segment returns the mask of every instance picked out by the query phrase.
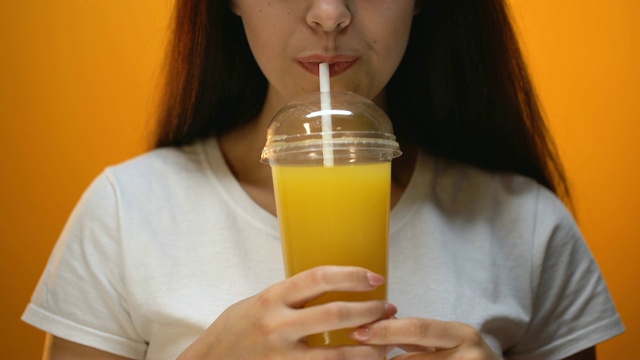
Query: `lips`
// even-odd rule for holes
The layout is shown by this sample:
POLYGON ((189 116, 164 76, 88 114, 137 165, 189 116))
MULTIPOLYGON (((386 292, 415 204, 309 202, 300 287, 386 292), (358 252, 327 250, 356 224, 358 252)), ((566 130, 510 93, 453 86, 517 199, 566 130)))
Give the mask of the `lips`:
POLYGON ((312 56, 302 57, 296 59, 304 70, 315 76, 319 76, 319 65, 325 62, 329 64, 329 72, 331 77, 337 76, 345 72, 359 60, 359 57, 342 55, 327 57, 329 56, 313 55, 312 56))

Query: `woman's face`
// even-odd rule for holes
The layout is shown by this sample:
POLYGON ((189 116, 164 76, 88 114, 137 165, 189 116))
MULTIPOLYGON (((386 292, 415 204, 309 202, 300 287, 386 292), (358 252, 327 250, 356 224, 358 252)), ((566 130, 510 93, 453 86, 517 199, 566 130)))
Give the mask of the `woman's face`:
POLYGON ((282 102, 305 93, 319 90, 318 68, 321 62, 330 62, 331 90, 352 91, 374 100, 380 94, 400 63, 405 50, 415 9, 415 0, 232 0, 232 8, 242 19, 250 46, 259 66, 269 81, 269 96, 282 102))

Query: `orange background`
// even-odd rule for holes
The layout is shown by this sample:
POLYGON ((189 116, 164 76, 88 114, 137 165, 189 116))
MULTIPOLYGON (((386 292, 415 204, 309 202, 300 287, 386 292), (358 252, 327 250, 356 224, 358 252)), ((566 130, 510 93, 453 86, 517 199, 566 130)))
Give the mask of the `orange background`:
MULTIPOLYGON (((36 359, 40 357, 43 333, 20 322, 19 318, 43 269, 54 243, 72 208, 87 185, 105 166, 125 160, 146 150, 157 90, 159 70, 172 1, 144 0, 87 1, 83 0, 0 0, 0 160, 0 289, 0 359, 36 359)), ((640 166, 637 159, 640 154, 640 84, 638 40, 640 36, 640 0, 510 0, 535 82, 570 178, 581 227, 600 265, 627 328, 627 333, 599 346, 599 359, 627 359, 640 355, 640 279, 638 216, 640 212, 640 166)))

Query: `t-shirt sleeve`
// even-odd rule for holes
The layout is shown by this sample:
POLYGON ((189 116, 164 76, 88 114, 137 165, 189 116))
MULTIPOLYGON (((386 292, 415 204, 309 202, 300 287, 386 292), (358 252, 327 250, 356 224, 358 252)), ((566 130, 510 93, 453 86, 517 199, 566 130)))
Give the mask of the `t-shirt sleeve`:
POLYGON ((70 217, 51 255, 48 263, 29 304, 22 317, 24 321, 56 336, 75 342, 119 355, 132 358, 144 358, 147 344, 137 332, 127 308, 127 292, 124 275, 122 271, 118 202, 116 191, 106 171, 94 181, 83 195, 70 217))
POLYGON ((593 346, 623 332, 624 328, 598 266, 580 232, 573 218, 564 205, 551 193, 542 188, 538 195, 533 256, 534 256, 533 281, 532 285, 535 295, 532 305, 532 319, 526 332, 515 346, 510 349, 507 354, 509 359, 561 359, 593 346))

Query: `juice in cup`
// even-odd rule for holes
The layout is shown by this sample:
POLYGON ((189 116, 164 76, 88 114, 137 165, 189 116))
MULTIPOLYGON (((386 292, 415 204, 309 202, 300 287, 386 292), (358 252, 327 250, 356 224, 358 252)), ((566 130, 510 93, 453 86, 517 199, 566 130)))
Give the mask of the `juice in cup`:
MULTIPOLYGON (((387 277, 387 260, 391 181, 391 160, 400 154, 390 121, 382 111, 369 100, 352 93, 313 93, 292 101, 275 115, 267 132, 267 142, 262 154, 262 161, 271 164, 286 274, 292 276, 304 270, 323 265, 360 266, 387 277), (323 102, 330 95, 331 108, 327 108, 323 102), (327 114, 332 118, 327 127, 327 114)), ((342 292, 328 293, 304 306, 310 306, 335 301, 385 300, 387 289, 385 284, 371 292, 342 292)), ((341 330, 309 336, 307 340, 310 345, 343 345, 356 344, 347 336, 353 329, 341 330)))
MULTIPOLYGON (((360 266, 387 277, 387 261, 390 185, 390 162, 382 162, 362 165, 339 165, 331 167, 275 165, 272 169, 275 187, 277 208, 282 236, 286 275, 290 276, 314 267, 327 264, 360 266)), ((386 300, 386 284, 370 292, 351 292, 327 294, 312 302, 308 306, 335 301, 386 300)), ((349 329, 307 337, 310 345, 346 345, 357 343, 348 337, 349 329)))

